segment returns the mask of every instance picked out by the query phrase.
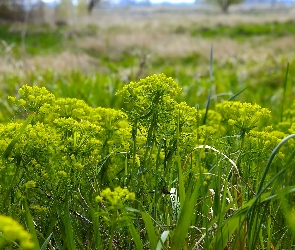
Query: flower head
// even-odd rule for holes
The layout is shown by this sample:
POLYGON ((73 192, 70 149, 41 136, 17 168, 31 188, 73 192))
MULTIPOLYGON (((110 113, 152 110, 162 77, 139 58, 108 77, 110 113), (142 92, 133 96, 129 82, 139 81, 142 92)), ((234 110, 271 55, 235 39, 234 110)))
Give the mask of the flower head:
POLYGON ((32 181, 29 181, 26 183, 25 184, 26 189, 29 189, 37 187, 36 186, 36 182, 31 180, 32 181))
POLYGON ((32 241, 31 240, 31 236, 19 223, 15 221, 10 217, 4 216, 5 215, 0 215, 0 232, 1 236, 0 241, 0 247, 2 247, 9 243, 9 242, 18 240, 20 243, 20 247, 24 249, 33 249, 34 245, 32 241))
POLYGON ((135 195, 132 191, 131 193, 127 188, 116 187, 112 192, 110 188, 107 188, 101 192, 101 194, 94 199, 98 202, 100 202, 105 201, 109 203, 113 206, 117 206, 122 204, 126 201, 129 200, 133 200, 135 199, 135 195))

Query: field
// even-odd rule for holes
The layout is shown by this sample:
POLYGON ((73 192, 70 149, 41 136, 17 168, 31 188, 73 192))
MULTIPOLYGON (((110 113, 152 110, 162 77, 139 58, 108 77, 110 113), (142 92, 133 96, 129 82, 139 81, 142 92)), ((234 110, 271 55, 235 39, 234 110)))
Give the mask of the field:
MULTIPOLYGON (((0 23, 0 155, 0 249, 9 249, 233 249, 295 249, 294 167, 295 141, 295 6, 257 6, 232 7, 226 16, 213 7, 133 7, 96 9, 91 16, 70 12, 64 14, 68 21, 67 26, 55 26, 53 21, 45 24, 0 23)), ((51 21, 52 13, 48 11, 46 18, 51 21)))

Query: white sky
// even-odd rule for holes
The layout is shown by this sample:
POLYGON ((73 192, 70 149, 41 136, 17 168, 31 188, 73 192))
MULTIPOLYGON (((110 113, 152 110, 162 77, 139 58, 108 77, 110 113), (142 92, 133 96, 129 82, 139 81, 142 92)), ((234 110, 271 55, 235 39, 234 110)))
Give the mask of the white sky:
POLYGON ((195 2, 195 0, 151 0, 149 1, 153 4, 156 4, 166 2, 166 3, 168 2, 174 4, 183 3, 188 4, 192 3, 191 4, 195 2))
POLYGON ((43 2, 48 3, 57 2, 54 0, 42 0, 43 2))

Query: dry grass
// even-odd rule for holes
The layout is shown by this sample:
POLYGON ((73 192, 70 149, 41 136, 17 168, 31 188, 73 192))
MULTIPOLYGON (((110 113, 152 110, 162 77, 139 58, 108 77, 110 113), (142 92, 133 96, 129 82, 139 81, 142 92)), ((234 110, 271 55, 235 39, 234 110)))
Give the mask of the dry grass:
POLYGON ((214 47, 214 58, 221 61, 228 60, 232 57, 242 60, 255 59, 262 59, 266 56, 275 56, 279 53, 288 56, 294 56, 295 45, 293 36, 278 38, 274 40, 269 40, 264 37, 257 37, 239 42, 228 37, 211 39, 199 37, 192 37, 186 30, 193 27, 206 27, 215 26, 219 24, 232 25, 239 23, 263 23, 273 21, 282 22, 295 19, 294 8, 282 9, 278 8, 277 11, 252 11, 234 7, 228 15, 224 15, 211 8, 175 8, 151 7, 141 8, 105 9, 96 9, 91 16, 85 16, 71 19, 72 29, 71 33, 74 34, 74 42, 70 45, 71 49, 57 55, 52 55, 29 57, 25 57, 23 61, 17 62, 6 55, 5 60, 0 58, 0 65, 1 71, 20 69, 49 68, 60 71, 79 69, 85 72, 91 72, 95 70, 100 61, 100 55, 107 55, 120 58, 124 52, 135 53, 140 57, 147 54, 152 57, 156 55, 163 57, 168 56, 174 58, 196 53, 208 59, 211 43, 214 47), (76 36, 76 34, 85 30, 90 25, 98 30, 95 34, 88 34, 81 36, 76 36), (183 32, 174 31, 181 28, 183 32), (90 56, 84 51, 92 52, 90 56))
POLYGON ((219 24, 232 25, 239 23, 263 23, 273 21, 283 22, 289 20, 294 20, 294 15, 295 7, 281 8, 277 8, 262 10, 254 7, 249 9, 233 6, 229 14, 227 15, 222 14, 219 10, 211 7, 202 8, 198 7, 146 7, 114 9, 96 9, 91 16, 87 16, 80 18, 79 23, 83 25, 91 23, 108 28, 108 27, 115 26, 126 25, 133 28, 144 27, 147 23, 152 27, 156 28, 159 27, 166 28, 162 26, 163 22, 172 26, 179 25, 189 25, 193 23, 206 26, 219 24))
POLYGON ((95 71, 96 60, 84 53, 75 54, 69 51, 65 51, 56 55, 47 55, 28 57, 24 57, 20 60, 17 60, 13 57, 8 55, 5 59, 3 58, 0 59, 0 73, 7 73, 12 72, 21 74, 22 73, 28 71, 39 69, 43 71, 49 69, 59 72, 74 70, 80 70, 86 73, 95 71))

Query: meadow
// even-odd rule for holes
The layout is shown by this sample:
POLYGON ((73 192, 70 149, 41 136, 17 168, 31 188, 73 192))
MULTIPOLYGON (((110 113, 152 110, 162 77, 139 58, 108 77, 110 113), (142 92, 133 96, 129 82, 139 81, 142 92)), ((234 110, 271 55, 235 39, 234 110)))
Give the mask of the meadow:
POLYGON ((294 170, 295 138, 295 9, 278 6, 271 8, 232 8, 229 14, 224 15, 214 8, 186 7, 136 7, 96 9, 91 16, 68 16, 69 25, 6 23, 0 24, 0 155, 0 249, 193 249, 295 249, 294 170))

